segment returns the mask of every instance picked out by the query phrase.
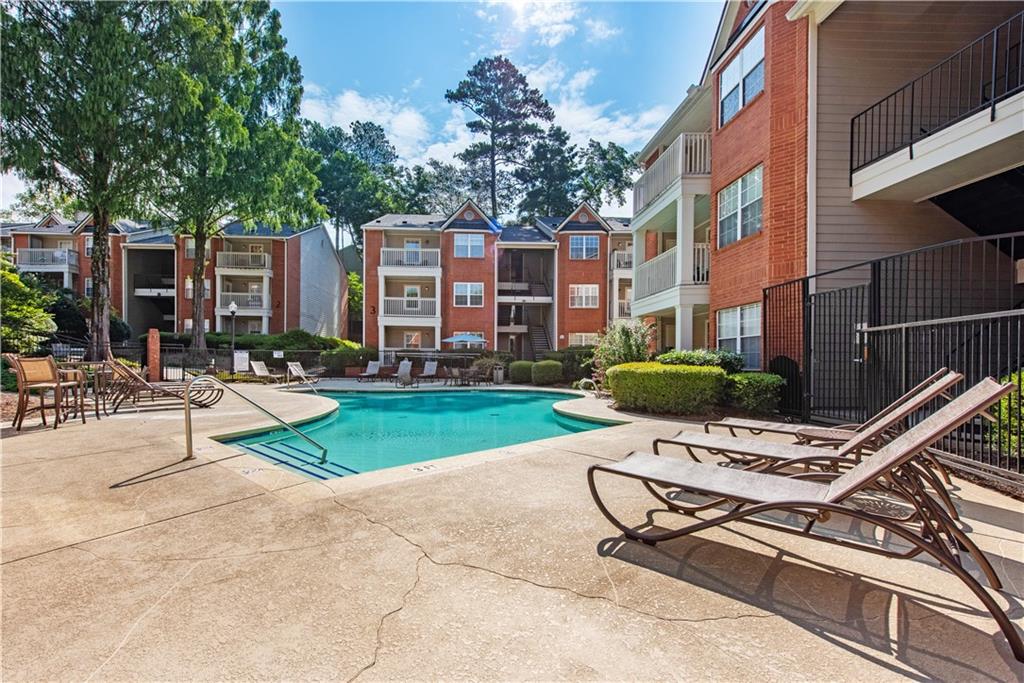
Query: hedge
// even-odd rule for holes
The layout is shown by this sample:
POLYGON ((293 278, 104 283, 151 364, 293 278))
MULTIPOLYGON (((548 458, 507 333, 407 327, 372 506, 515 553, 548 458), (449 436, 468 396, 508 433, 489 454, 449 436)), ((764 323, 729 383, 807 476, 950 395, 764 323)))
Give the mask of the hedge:
POLYGON ((591 376, 594 351, 594 346, 570 346, 558 351, 552 351, 545 354, 545 360, 551 360, 561 362, 563 366, 563 378, 566 383, 571 383, 591 376))
POLYGON ((670 351, 657 357, 659 363, 670 365, 710 366, 723 368, 728 374, 738 373, 743 370, 744 360, 742 356, 735 352, 722 349, 695 349, 687 350, 670 351))
POLYGON ((699 415, 708 413, 724 396, 726 373, 722 368, 703 366, 667 365, 656 362, 638 362, 618 365, 609 369, 607 373, 613 398, 620 408, 657 413, 699 415))
POLYGON ((532 370, 534 363, 531 361, 513 361, 509 367, 509 378, 511 382, 519 384, 529 384, 532 380, 532 370))
POLYGON ((556 384, 563 382, 563 368, 562 363, 552 360, 545 360, 533 364, 532 369, 532 383, 539 386, 556 384))
POLYGON ((354 367, 365 368, 369 361, 377 360, 379 353, 377 349, 370 347, 358 347, 354 349, 345 347, 334 349, 321 352, 320 360, 329 376, 343 376, 346 367, 354 367))
MULTIPOLYGON (((278 335, 245 334, 235 335, 235 348, 239 350, 328 350, 342 347, 359 348, 357 343, 335 337, 321 337, 297 328, 278 335)), ((206 341, 208 349, 231 348, 231 333, 206 333, 206 341)), ((160 332, 161 344, 191 346, 192 335, 160 332)), ((143 344, 147 343, 148 335, 139 336, 139 342, 143 344)))
POLYGON ((742 372, 729 375, 726 381, 726 389, 729 401, 733 405, 746 411, 757 414, 770 414, 776 412, 780 401, 782 389, 786 382, 781 376, 769 373, 753 372, 742 372))
MULTIPOLYGON (((992 411, 997 419, 989 427, 990 438, 998 441, 1000 447, 1009 458, 1016 458, 1024 444, 1024 417, 1022 413, 1024 409, 1024 403, 1021 398, 1021 388, 1000 399, 996 409, 992 411)), ((1002 383, 1012 382, 1019 388, 1024 387, 1024 367, 1000 379, 1002 383)))

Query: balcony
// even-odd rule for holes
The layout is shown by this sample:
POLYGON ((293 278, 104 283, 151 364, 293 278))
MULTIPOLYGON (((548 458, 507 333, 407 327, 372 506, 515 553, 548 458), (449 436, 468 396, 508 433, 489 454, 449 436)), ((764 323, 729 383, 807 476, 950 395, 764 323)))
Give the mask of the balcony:
POLYGON ((269 303, 263 292, 252 292, 234 293, 226 292, 219 294, 218 305, 219 308, 228 309, 233 302, 237 307, 239 311, 248 310, 257 310, 264 311, 270 308, 269 303))
POLYGON ((175 279, 173 274, 162 275, 156 274, 136 274, 133 278, 134 295, 141 297, 169 297, 174 295, 175 291, 175 279))
POLYGON ((414 249, 392 248, 385 247, 381 249, 380 266, 424 268, 437 268, 440 264, 440 249, 414 249))
POLYGON ((633 187, 634 207, 634 216, 638 215, 643 209, 650 205, 679 179, 686 175, 710 175, 711 163, 711 133, 683 133, 667 148, 636 182, 633 187))
POLYGON ((430 298, 418 298, 384 297, 382 316, 389 316, 414 317, 437 317, 437 300, 430 298))
POLYGON ((853 199, 920 199, 965 184, 1019 164, 1024 135, 1024 80, 1020 58, 1024 19, 1024 12, 1020 12, 850 119, 850 178, 853 199))
POLYGON ((45 248, 24 248, 17 250, 17 264, 20 268, 30 270, 61 270, 68 269, 77 271, 79 264, 79 254, 76 250, 45 248))
POLYGON ((222 251, 217 253, 216 266, 224 268, 249 269, 261 269, 265 270, 271 268, 271 255, 263 252, 238 252, 222 251))
POLYGON ((617 250, 612 252, 612 269, 631 269, 633 264, 633 254, 629 251, 619 251, 617 250))
POLYGON ((710 245, 706 243, 696 243, 693 248, 693 272, 688 282, 677 282, 676 260, 677 248, 674 247, 639 265, 635 270, 633 283, 635 299, 640 299, 669 289, 678 285, 708 285, 710 266, 710 245))
POLYGON ((618 301, 617 308, 617 318, 631 318, 631 301, 618 301))

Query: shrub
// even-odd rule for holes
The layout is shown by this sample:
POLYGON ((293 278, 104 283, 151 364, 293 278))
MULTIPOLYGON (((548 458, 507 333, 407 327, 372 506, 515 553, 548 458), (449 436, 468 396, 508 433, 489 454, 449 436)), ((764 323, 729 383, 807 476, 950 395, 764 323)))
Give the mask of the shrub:
POLYGON ((509 378, 511 382, 519 384, 526 384, 532 382, 532 369, 535 364, 531 361, 513 361, 509 367, 509 378))
POLYGON ((732 405, 752 413, 761 414, 769 414, 777 411, 782 389, 785 384, 785 379, 775 374, 758 372, 740 372, 727 376, 726 387, 728 399, 732 405))
POLYGON ((568 384, 591 376, 594 353, 594 346, 569 346, 562 350, 545 353, 545 360, 553 360, 563 363, 563 378, 568 384))
POLYGON ((726 374, 721 368, 702 366, 669 365, 653 362, 638 362, 617 365, 607 372, 613 398, 621 408, 657 413, 696 415, 707 413, 723 397, 726 374))
POLYGON ((593 353, 593 361, 595 368, 601 372, 605 372, 610 368, 623 363, 648 361, 650 354, 649 348, 653 340, 653 328, 640 320, 619 320, 608 327, 598 341, 593 353))
POLYGON ((492 376, 495 368, 504 364, 498 358, 492 355, 478 357, 478 358, 473 361, 472 368, 482 373, 488 377, 492 376))
POLYGON ((320 360, 325 369, 325 374, 332 376, 343 376, 346 367, 356 367, 365 368, 368 362, 378 358, 379 354, 377 349, 370 347, 364 347, 348 348, 344 346, 337 348, 323 351, 320 355, 320 360))
POLYGON ((690 350, 671 351, 657 356, 657 361, 663 364, 674 365, 709 366, 720 367, 730 374, 742 371, 744 366, 744 359, 739 353, 722 349, 694 349, 690 350))
POLYGON ((12 392, 17 390, 17 378, 13 370, 8 367, 6 360, 0 358, 0 389, 6 392, 12 392))
POLYGON ((563 368, 562 363, 552 360, 545 360, 533 364, 531 378, 533 384, 539 386, 556 384, 563 381, 563 368))
POLYGON ((1024 408, 1024 403, 1021 398, 1022 384, 1024 380, 1024 367, 1001 379, 1002 383, 1013 382, 1019 389, 1000 400, 996 409, 992 411, 997 418, 996 422, 989 425, 990 438, 998 443, 1002 450, 1011 458, 1018 457, 1021 449, 1024 445, 1024 417, 1021 412, 1024 408))

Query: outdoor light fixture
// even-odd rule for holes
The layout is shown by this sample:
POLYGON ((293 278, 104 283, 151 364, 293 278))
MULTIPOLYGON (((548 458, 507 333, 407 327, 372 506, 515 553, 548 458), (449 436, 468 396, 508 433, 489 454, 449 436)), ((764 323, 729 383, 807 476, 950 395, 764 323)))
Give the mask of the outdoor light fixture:
POLYGON ((235 318, 238 308, 236 302, 232 301, 229 305, 228 309, 231 316, 231 343, 232 363, 232 367, 234 364, 235 340, 235 318))

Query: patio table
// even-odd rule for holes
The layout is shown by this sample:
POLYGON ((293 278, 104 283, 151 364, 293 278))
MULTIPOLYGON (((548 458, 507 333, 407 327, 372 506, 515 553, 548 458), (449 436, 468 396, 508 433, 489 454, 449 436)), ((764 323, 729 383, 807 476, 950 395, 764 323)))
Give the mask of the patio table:
POLYGON ((84 373, 87 378, 91 378, 95 417, 99 421, 101 406, 104 415, 109 416, 106 405, 106 390, 109 384, 108 380, 112 375, 108 361, 67 361, 57 364, 62 369, 72 369, 84 373))

